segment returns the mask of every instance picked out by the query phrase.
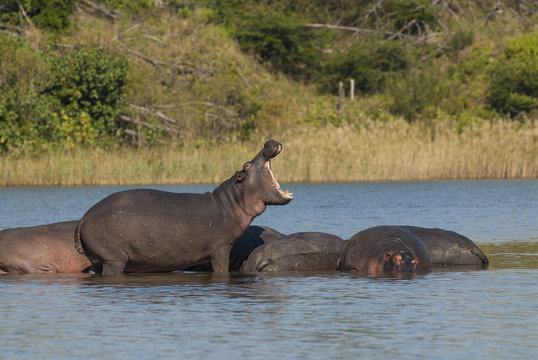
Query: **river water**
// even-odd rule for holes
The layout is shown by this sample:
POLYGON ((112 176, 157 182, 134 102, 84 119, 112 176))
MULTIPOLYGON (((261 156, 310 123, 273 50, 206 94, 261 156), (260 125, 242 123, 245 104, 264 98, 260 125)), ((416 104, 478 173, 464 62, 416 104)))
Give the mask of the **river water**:
MULTIPOLYGON (((289 205, 269 207, 253 224, 270 226, 286 234, 302 231, 323 231, 347 238, 368 227, 385 224, 439 227, 459 232, 478 243, 491 261, 487 270, 436 269, 428 273, 404 278, 375 278, 342 273, 301 274, 217 275, 208 273, 134 274, 112 277, 69 274, 54 276, 0 275, 0 359, 46 358, 111 359, 197 358, 204 359, 347 359, 351 358, 378 359, 386 358, 407 359, 425 358, 456 359, 534 359, 538 354, 538 180, 508 180, 504 181, 462 181, 288 184, 295 197, 289 205)), ((91 205, 111 193, 131 187, 54 187, 48 188, 0 188, 0 228, 26 226, 80 218, 91 205)), ((210 192, 215 186, 203 185, 181 186, 152 187, 175 192, 210 192)))

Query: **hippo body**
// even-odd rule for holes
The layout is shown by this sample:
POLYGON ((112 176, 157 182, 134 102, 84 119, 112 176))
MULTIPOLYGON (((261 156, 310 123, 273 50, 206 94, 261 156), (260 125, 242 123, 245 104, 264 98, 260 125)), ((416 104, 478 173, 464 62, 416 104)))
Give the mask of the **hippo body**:
POLYGON ((404 226, 407 228, 425 244, 429 251, 432 265, 437 266, 466 265, 475 265, 485 267, 489 266, 489 261, 486 256, 478 246, 471 240, 464 236, 452 231, 435 228, 426 228, 411 226, 404 226))
POLYGON ((75 248, 73 241, 74 234, 78 221, 66 221, 45 225, 7 229, 0 231, 0 273, 26 274, 49 273, 69 273, 82 272, 88 269, 92 262, 84 255, 80 254, 75 248))
POLYGON ((369 275, 388 274, 407 272, 413 272, 430 268, 431 264, 430 256, 427 248, 424 243, 405 227, 387 226, 377 226, 362 231, 354 235, 347 243, 343 250, 342 255, 339 261, 339 269, 345 271, 351 271, 369 275))
POLYGON ((318 232, 302 232, 289 235, 272 241, 254 249, 240 271, 247 272, 274 272, 297 271, 333 271, 337 270, 337 261, 345 245, 345 241, 339 237, 334 235, 318 232))
POLYGON ((277 141, 271 140, 266 143, 264 147, 254 159, 244 164, 243 169, 221 184, 211 193, 202 194, 176 193, 147 189, 128 190, 112 194, 99 202, 89 209, 79 222, 75 234, 75 244, 78 250, 86 254, 91 261, 93 271, 105 275, 119 274, 125 272, 168 272, 210 262, 214 272, 228 272, 230 251, 236 239, 244 233, 253 219, 265 210, 266 205, 283 205, 289 203, 293 198, 290 194, 282 191, 271 170, 270 160, 280 152, 282 147, 277 141))

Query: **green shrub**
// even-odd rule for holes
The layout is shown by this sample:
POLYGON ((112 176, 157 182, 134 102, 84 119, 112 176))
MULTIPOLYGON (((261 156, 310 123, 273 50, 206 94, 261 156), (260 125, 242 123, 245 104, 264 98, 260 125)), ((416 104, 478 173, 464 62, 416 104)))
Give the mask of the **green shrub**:
POLYGON ((338 82, 354 78, 357 91, 365 93, 369 93, 383 90, 385 86, 385 79, 387 75, 407 69, 409 67, 412 56, 403 42, 392 41, 384 42, 372 40, 356 41, 346 53, 336 55, 325 69, 325 77, 317 81, 323 84, 322 88, 330 93, 334 93, 338 87, 338 82))
POLYGON ((116 134, 116 118, 123 101, 123 88, 126 79, 127 61, 123 58, 117 58, 107 55, 102 48, 76 49, 62 57, 56 57, 52 59, 52 77, 49 85, 46 90, 51 102, 55 104, 56 113, 60 113, 62 109, 67 115, 73 118, 79 118, 78 112, 83 112, 89 115, 92 127, 95 131, 94 136, 98 139, 103 140, 107 137, 116 134))
POLYGON ((401 73, 394 76, 388 80, 387 90, 387 94, 391 100, 390 111, 394 114, 403 116, 407 121, 411 122, 423 116, 426 110, 433 114, 439 111, 438 107, 444 99, 450 98, 450 87, 445 75, 438 70, 433 63, 429 63, 422 67, 413 69, 405 73, 401 73))
POLYGON ((488 88, 487 103, 490 107, 499 113, 504 114, 508 114, 513 117, 523 112, 527 112, 534 108, 538 107, 538 63, 537 59, 538 45, 538 32, 526 34, 510 41, 494 66, 488 88))
POLYGON ((51 113, 40 93, 45 86, 48 78, 48 68, 44 60, 21 39, 0 33, 0 83, 0 151, 19 149, 28 144, 37 144, 40 137, 39 130, 39 123, 51 113))
POLYGON ((276 13, 272 15, 264 14, 245 15, 239 22, 231 27, 231 35, 238 40, 242 49, 252 52, 264 62, 268 63, 275 69, 280 70, 291 76, 308 78, 314 74, 318 68, 319 52, 316 51, 316 37, 314 33, 299 28, 303 21, 296 17, 276 13))
POLYGON ((40 27, 55 31, 59 31, 65 28, 69 25, 69 17, 75 9, 75 0, 7 0, 2 3, 0 19, 4 22, 16 25, 27 22, 22 16, 21 7, 32 21, 40 27))

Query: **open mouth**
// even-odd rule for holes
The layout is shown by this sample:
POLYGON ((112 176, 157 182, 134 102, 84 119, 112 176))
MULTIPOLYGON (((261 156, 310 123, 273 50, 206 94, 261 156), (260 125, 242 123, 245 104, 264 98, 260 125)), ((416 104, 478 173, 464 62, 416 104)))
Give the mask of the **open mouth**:
POLYGON ((274 175, 271 168, 271 164, 270 160, 267 160, 264 165, 264 166, 268 171, 269 174, 271 178, 271 182, 276 191, 278 192, 280 196, 286 200, 291 201, 293 198, 293 194, 287 189, 283 191, 280 186, 280 185, 274 176, 274 175))

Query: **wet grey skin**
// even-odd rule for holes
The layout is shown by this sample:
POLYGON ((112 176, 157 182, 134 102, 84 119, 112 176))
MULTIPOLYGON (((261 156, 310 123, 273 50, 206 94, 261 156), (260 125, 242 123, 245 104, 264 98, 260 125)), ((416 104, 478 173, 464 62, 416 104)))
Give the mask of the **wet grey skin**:
POLYGON ((431 268, 431 261, 429 251, 423 242, 405 227, 387 226, 377 226, 362 231, 354 235, 347 243, 343 250, 342 255, 339 261, 339 269, 343 271, 350 271, 370 275, 410 273, 431 268))
POLYGON ((246 231, 253 219, 264 211, 267 205, 286 205, 294 198, 291 193, 282 191, 271 170, 270 160, 280 153, 282 145, 273 139, 265 143, 264 147, 252 160, 245 163, 243 169, 218 186, 213 192, 204 194, 176 193, 147 189, 128 190, 112 194, 91 207, 81 219, 75 233, 75 244, 77 249, 92 261, 92 271, 106 275, 119 274, 125 272, 170 272, 209 262, 214 272, 228 272, 230 251, 235 241, 246 231))
POLYGON ((442 266, 467 265, 481 267, 488 267, 489 261, 483 252, 473 241, 466 237, 453 231, 436 228, 425 228, 413 226, 404 226, 408 229, 424 243, 428 249, 430 254, 432 266, 442 266))
POLYGON ((88 258, 77 251, 73 243, 73 237, 78 221, 68 221, 43 225, 8 229, 0 231, 0 273, 23 274, 56 273, 74 273, 86 271, 91 264, 88 258))
POLYGON ((337 262, 345 245, 345 241, 339 237, 334 235, 320 232, 300 232, 283 237, 272 241, 254 249, 240 270, 247 273, 262 272, 313 271, 337 271, 337 262))

